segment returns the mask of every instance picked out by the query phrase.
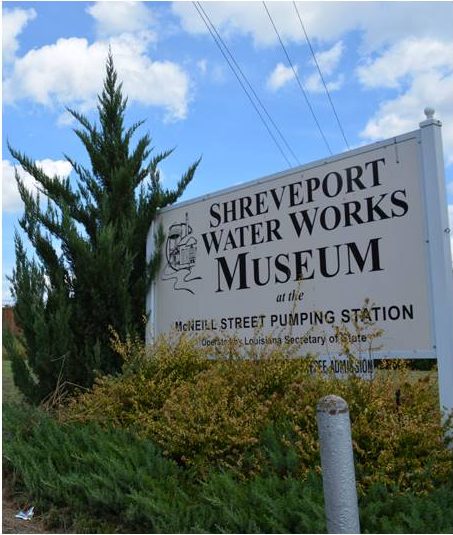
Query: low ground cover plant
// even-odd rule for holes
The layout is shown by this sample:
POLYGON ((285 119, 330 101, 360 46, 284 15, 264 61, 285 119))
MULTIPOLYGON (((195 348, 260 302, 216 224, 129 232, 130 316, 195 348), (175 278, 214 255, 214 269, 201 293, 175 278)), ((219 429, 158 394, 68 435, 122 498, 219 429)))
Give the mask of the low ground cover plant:
MULTIPOLYGON (((201 479, 195 470, 180 465, 164 456, 162 450, 149 440, 120 429, 105 429, 94 423, 59 423, 53 417, 39 409, 8 405, 3 410, 4 442, 4 477, 18 492, 23 491, 33 502, 39 514, 46 510, 45 519, 50 530, 83 533, 321 533, 326 531, 321 476, 316 470, 308 471, 304 478, 297 476, 297 453, 293 447, 276 440, 276 431, 269 431, 263 442, 263 457, 267 461, 260 473, 246 479, 239 477, 236 471, 211 469, 201 479)), ((359 504, 362 532, 381 533, 451 533, 453 522, 451 504, 453 481, 451 477, 431 492, 402 491, 396 486, 373 484, 360 495, 359 504)))
POLYGON ((339 379, 313 373, 310 358, 301 361, 279 350, 239 359, 233 344, 215 360, 210 360, 192 337, 161 338, 151 349, 130 337, 123 342, 113 333, 113 346, 123 363, 122 374, 99 377, 91 391, 83 390, 68 403, 63 391, 52 397, 53 403, 34 409, 23 403, 3 406, 3 443, 4 477, 9 487, 45 512, 49 529, 82 533, 140 532, 211 533, 314 533, 326 531, 315 407, 322 396, 335 393, 347 400, 350 410, 362 532, 449 533, 453 531, 453 455, 446 437, 448 422, 442 427, 438 403, 436 377, 433 373, 415 374, 400 364, 382 365, 372 382, 358 378, 339 379))

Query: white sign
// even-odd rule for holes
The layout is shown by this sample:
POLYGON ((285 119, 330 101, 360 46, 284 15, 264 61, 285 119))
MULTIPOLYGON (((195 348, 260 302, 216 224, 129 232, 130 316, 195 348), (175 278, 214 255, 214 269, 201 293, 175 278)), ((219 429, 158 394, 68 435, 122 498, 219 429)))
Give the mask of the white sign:
MULTIPOLYGON (((166 237, 161 269, 148 296, 150 319, 148 336, 174 331, 196 333, 205 347, 223 347, 233 336, 244 350, 275 346, 290 347, 300 355, 310 353, 329 357, 342 354, 345 341, 350 342, 358 354, 366 356, 370 347, 380 346, 373 356, 436 357, 436 336, 432 268, 437 261, 430 242, 434 233, 442 230, 429 228, 426 199, 431 187, 436 193, 438 212, 442 210, 437 179, 434 186, 426 186, 427 163, 431 149, 426 149, 441 124, 429 117, 419 130, 256 181, 163 209, 149 233, 148 255, 152 255, 156 225, 162 225, 166 237), (373 325, 371 329, 355 329, 360 320, 373 325), (369 333, 382 328, 382 336, 375 340, 369 333)), ((441 245, 444 256, 449 243, 448 236, 441 245)))
MULTIPOLYGON (((166 235, 164 260, 155 288, 155 328, 158 333, 172 330, 210 335, 201 339, 201 344, 221 344, 229 336, 236 335, 244 346, 285 345, 298 346, 301 353, 339 353, 340 346, 333 327, 341 325, 353 328, 353 323, 363 317, 365 299, 371 299, 365 313, 383 332, 380 342, 384 351, 432 354, 433 343, 427 278, 427 251, 421 190, 422 186, 417 135, 405 138, 293 171, 162 211, 158 220, 166 235)), ((366 335, 351 334, 351 341, 367 346, 366 335)))

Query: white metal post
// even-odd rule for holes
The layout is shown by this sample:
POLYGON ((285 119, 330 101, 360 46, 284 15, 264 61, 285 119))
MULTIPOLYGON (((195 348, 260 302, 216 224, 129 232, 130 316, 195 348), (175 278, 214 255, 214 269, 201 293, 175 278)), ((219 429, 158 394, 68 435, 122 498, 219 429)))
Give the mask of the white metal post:
MULTIPOLYGON (((146 306, 147 322, 145 332, 145 342, 147 346, 152 343, 154 339, 155 313, 155 282, 151 280, 150 288, 147 289, 146 300, 146 306)), ((146 261, 149 263, 155 251, 155 222, 153 219, 147 236, 146 251, 146 261)))
POLYGON ((320 446, 325 506, 328 533, 349 533, 353 534, 360 533, 359 514, 352 446, 350 419, 348 406, 345 400, 335 395, 329 395, 319 401, 317 407, 317 420, 320 446))
POLYGON ((427 119, 420 123, 422 158, 427 226, 434 326, 435 348, 438 365, 439 396, 441 409, 448 411, 453 411, 453 277, 447 202, 441 132, 441 122, 433 118, 434 110, 426 107, 425 112, 427 119))

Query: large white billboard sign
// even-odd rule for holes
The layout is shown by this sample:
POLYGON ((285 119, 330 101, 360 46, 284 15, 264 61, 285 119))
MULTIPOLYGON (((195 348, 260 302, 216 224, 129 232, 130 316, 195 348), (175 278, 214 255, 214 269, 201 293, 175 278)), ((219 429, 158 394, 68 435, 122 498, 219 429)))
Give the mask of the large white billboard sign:
MULTIPOLYGON (((366 148, 354 153, 210 196, 162 211, 159 220, 166 235, 162 267, 155 286, 155 328, 158 333, 174 330, 201 334, 201 343, 221 345, 232 334, 246 347, 289 344, 300 346, 300 352, 324 354, 340 351, 334 327, 341 325, 353 328, 354 320, 360 319, 365 300, 370 299, 366 314, 384 332, 379 341, 383 351, 431 354, 433 346, 427 272, 427 249, 418 136, 414 135, 376 147, 366 148)), ((367 342, 363 334, 361 342, 365 350, 367 342)))
MULTIPOLYGON (((335 326, 350 331, 351 341, 365 352, 371 342, 365 332, 357 339, 354 326, 366 301, 365 317, 382 330, 377 355, 432 357, 436 355, 435 315, 433 311, 433 254, 429 228, 426 177, 429 153, 421 129, 386 141, 371 145, 269 177, 174 206, 161 211, 149 234, 148 254, 152 254, 156 225, 162 225, 165 235, 162 266, 148 297, 149 335, 174 331, 198 334, 202 345, 220 347, 233 335, 244 348, 265 348, 273 345, 290 346, 300 354, 336 355, 342 352, 335 326)), ((438 127, 438 121, 426 120, 427 131, 438 127)))

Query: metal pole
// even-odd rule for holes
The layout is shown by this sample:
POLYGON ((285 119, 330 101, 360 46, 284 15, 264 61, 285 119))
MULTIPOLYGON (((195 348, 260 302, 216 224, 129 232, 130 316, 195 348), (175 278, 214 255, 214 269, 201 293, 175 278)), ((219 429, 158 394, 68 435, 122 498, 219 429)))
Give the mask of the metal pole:
POLYGON ((450 247, 450 239, 451 231, 448 220, 447 201, 441 133, 441 122, 434 118, 434 111, 431 107, 425 109, 426 120, 420 123, 421 143, 425 198, 426 212, 427 238, 431 277, 432 302, 435 342, 435 350, 437 354, 440 408, 446 412, 445 416, 453 410, 453 285, 452 262, 450 247))
MULTIPOLYGON (((146 300, 146 308, 147 320, 145 332, 145 341, 146 345, 150 345, 154 341, 155 327, 155 281, 151 281, 150 288, 147 289, 146 300)), ((146 262, 149 263, 155 251, 155 235, 156 223, 154 219, 150 226, 147 237, 146 248, 146 262)))
POLYGON ((328 533, 347 533, 356 534, 360 533, 359 514, 352 446, 350 421, 348 405, 342 398, 334 395, 329 395, 319 401, 317 407, 317 420, 320 443, 322 473, 326 516, 328 533))

